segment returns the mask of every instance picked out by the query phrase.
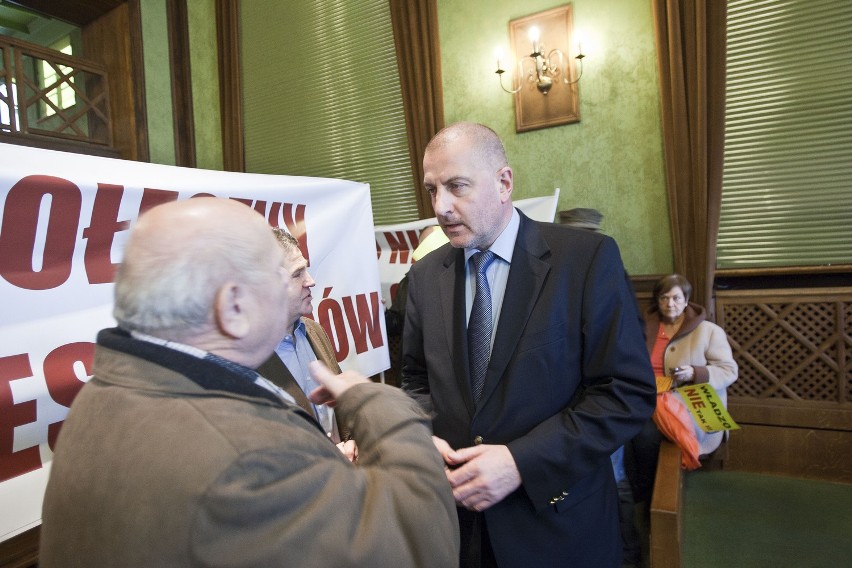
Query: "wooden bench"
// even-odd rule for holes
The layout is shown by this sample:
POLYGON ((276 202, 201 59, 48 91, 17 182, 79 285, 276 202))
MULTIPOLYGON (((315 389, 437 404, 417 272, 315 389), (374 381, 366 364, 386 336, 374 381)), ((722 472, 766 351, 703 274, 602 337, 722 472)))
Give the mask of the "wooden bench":
POLYGON ((679 568, 681 564, 682 540, 683 476, 681 466, 681 453, 679 447, 665 439, 661 444, 656 473, 650 513, 650 568, 679 568))

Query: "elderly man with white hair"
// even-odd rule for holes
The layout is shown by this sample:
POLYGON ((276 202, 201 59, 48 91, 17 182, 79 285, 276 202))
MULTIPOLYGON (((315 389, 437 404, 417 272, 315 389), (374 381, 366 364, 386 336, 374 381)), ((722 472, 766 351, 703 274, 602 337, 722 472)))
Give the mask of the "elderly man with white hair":
POLYGON ((321 386, 310 394, 314 404, 335 404, 336 412, 351 425, 360 447, 358 466, 349 462, 311 417, 285 393, 253 370, 271 355, 289 323, 283 252, 262 217, 246 206, 226 199, 198 198, 158 206, 141 216, 132 233, 116 278, 114 314, 120 326, 99 333, 92 377, 75 399, 59 437, 43 508, 40 566, 124 566, 449 566, 456 562, 458 531, 453 500, 440 456, 433 446, 427 417, 403 393, 350 371, 335 376, 320 363, 312 363, 311 372, 321 386))

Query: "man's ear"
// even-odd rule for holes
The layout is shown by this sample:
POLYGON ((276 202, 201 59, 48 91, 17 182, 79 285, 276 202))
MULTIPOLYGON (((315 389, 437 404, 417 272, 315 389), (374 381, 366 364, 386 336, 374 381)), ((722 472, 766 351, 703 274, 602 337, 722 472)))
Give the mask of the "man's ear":
POLYGON ((238 339, 245 337, 249 331, 250 325, 249 319, 246 309, 247 291, 245 287, 233 282, 228 282, 217 291, 214 302, 214 316, 217 326, 223 334, 238 339))
POLYGON ((510 200, 513 189, 513 170, 508 166, 504 166, 499 172, 498 180, 500 184, 500 191, 501 203, 504 203, 510 200))

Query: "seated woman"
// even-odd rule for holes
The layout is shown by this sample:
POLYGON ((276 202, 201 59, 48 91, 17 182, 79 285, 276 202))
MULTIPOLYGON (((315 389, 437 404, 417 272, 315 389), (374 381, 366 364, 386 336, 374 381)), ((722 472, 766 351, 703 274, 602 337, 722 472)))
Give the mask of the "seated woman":
MULTIPOLYGON (((672 389, 688 383, 708 383, 715 389, 723 403, 727 404, 726 388, 737 379, 737 366, 725 333, 719 326, 706 320, 706 311, 702 306, 689 302, 692 286, 684 276, 673 274, 659 279, 654 288, 651 304, 645 314, 646 343, 656 376, 672 377, 672 389)), ((629 445, 625 456, 636 502, 650 502, 660 444, 662 435, 653 421, 649 421, 640 433, 629 445)), ((718 448, 724 437, 724 432, 707 433, 693 423, 701 457, 709 454, 718 448)))

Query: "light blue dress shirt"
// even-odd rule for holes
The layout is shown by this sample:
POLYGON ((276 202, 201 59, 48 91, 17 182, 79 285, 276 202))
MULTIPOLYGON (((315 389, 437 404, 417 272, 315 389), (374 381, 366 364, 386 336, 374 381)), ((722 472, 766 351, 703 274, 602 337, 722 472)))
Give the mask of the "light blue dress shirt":
MULTIPOLYGON (((486 268, 486 273, 492 298, 492 317, 493 321, 491 343, 492 349, 497 329, 503 301, 514 248, 519 228, 520 218, 517 209, 513 209, 512 217, 506 227, 491 246, 489 250, 495 253, 495 260, 486 268)), ((466 321, 468 321, 471 313, 476 287, 476 279, 475 272, 469 261, 471 256, 480 250, 473 248, 466 248, 464 252, 467 269, 465 282, 466 288, 466 321)))
MULTIPOLYGON (((318 360, 308 340, 304 322, 300 319, 295 326, 293 334, 285 337, 276 348, 276 352, 306 395, 320 386, 311 376, 308 369, 308 364, 312 361, 318 360)), ((316 405, 312 404, 317 420, 330 438, 334 439, 335 434, 333 410, 324 405, 316 405)))

